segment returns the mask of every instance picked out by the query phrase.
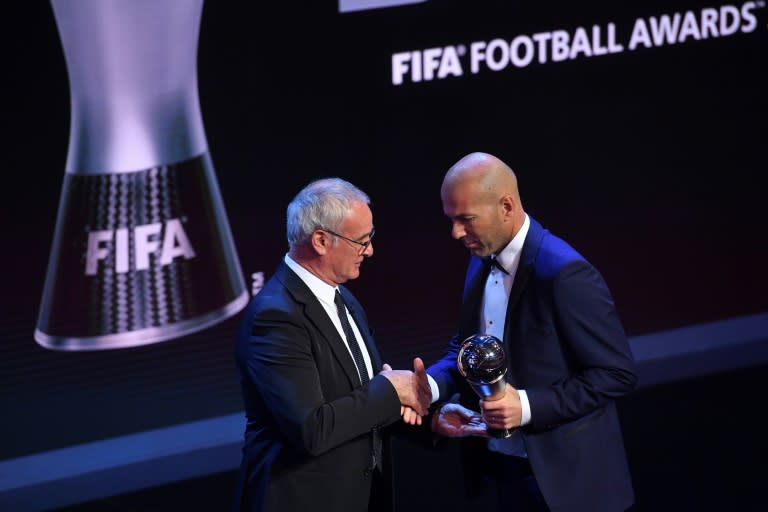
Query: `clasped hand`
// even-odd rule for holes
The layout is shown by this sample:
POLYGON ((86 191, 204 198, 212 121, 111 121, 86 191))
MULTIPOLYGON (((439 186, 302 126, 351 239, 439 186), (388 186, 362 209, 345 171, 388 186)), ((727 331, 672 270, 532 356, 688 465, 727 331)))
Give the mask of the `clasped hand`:
POLYGON ((425 366, 421 358, 417 357, 413 360, 414 370, 393 370, 390 365, 384 364, 380 374, 388 379, 394 386, 401 404, 401 415, 406 423, 413 425, 421 425, 422 416, 426 415, 432 399, 431 390, 427 377, 425 366))

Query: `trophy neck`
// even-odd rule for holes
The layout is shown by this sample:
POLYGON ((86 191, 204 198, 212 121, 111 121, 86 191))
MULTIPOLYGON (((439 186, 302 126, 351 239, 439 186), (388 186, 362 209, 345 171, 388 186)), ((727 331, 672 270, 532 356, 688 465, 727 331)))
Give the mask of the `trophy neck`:
POLYGON ((500 383, 505 385, 505 379, 506 371, 505 371, 499 375, 492 380, 484 381, 480 381, 472 379, 467 379, 471 384, 476 385, 481 385, 494 386, 500 383))
POLYGON ((71 127, 66 172, 76 174, 94 174, 128 172, 178 162, 206 152, 207 146, 198 99, 196 58, 203 0, 140 0, 118 1, 88 0, 51 0, 66 59, 71 99, 71 127))

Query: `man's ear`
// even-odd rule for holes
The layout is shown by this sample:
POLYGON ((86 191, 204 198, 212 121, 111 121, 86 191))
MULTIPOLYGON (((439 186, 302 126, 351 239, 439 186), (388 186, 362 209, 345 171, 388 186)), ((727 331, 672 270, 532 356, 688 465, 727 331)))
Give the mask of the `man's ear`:
POLYGON ((315 230, 311 236, 311 244, 315 251, 319 254, 325 254, 330 247, 332 242, 327 234, 323 231, 319 230, 315 230))
POLYGON ((500 200, 500 205, 503 214, 505 218, 512 218, 515 212, 518 205, 517 204, 514 197, 510 194, 508 194, 503 196, 500 200))

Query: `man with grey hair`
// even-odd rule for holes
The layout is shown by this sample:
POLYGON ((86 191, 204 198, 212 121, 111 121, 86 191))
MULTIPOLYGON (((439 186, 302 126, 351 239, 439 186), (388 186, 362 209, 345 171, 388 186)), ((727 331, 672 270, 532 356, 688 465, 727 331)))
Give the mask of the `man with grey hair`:
POLYGON ((343 283, 358 277, 362 260, 373 255, 374 226, 368 196, 355 186, 337 177, 316 180, 300 191, 287 207, 288 254, 244 313, 236 353, 247 419, 243 455, 235 504, 236 510, 263 511, 301 511, 319 508, 326 511, 365 511, 378 505, 370 497, 382 478, 381 428, 403 419, 408 423, 420 423, 431 401, 431 393, 422 359, 414 358, 414 370, 394 370, 382 363, 362 307, 343 283))

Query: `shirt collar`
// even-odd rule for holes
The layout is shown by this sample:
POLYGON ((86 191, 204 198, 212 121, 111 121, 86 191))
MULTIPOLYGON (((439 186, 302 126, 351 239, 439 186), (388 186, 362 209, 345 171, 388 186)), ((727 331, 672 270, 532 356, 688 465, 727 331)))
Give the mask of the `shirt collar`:
POLYGON ((530 221, 528 215, 525 214, 524 222, 517 234, 515 236, 499 254, 495 257, 499 264, 507 271, 510 272, 519 260, 519 255, 521 251, 530 226, 530 221))
POLYGON ((289 266, 310 289, 313 294, 320 300, 332 305, 334 304, 335 292, 337 288, 326 283, 306 269, 286 254, 283 261, 289 266))

